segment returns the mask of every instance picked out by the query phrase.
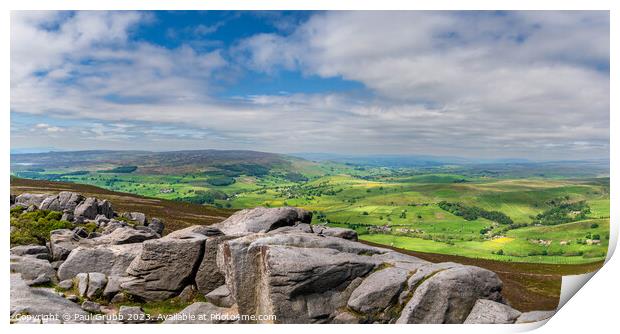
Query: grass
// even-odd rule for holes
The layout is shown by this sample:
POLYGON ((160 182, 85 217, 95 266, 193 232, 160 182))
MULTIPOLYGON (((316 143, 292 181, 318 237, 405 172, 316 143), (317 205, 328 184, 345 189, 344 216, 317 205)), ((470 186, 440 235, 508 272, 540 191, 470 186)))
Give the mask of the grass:
MULTIPOLYGON (((450 170, 426 173, 403 169, 375 168, 360 168, 330 163, 315 164, 293 161, 297 172, 309 181, 293 182, 282 177, 283 172, 274 172, 263 176, 239 175, 232 184, 215 186, 209 180, 214 176, 203 172, 179 174, 143 174, 140 168, 134 173, 81 173, 63 176, 63 180, 102 187, 113 191, 166 200, 188 200, 198 193, 213 192, 225 195, 211 200, 213 206, 235 210, 257 206, 276 207, 287 205, 301 207, 315 212, 315 223, 354 228, 361 234, 363 239, 388 245, 394 244, 410 250, 447 254, 455 254, 506 261, 545 263, 578 263, 598 261, 605 257, 608 241, 603 237, 600 245, 577 245, 577 239, 585 239, 588 228, 585 223, 574 226, 563 224, 557 227, 555 234, 531 225, 535 216, 550 208, 548 201, 559 198, 568 198, 572 201, 585 201, 592 208, 586 219, 604 219, 596 233, 602 236, 608 236, 609 200, 609 178, 570 179, 558 176, 515 178, 490 177, 450 170), (515 230, 483 218, 468 221, 442 209, 437 205, 441 200, 503 213, 520 226, 515 230), (571 244, 559 246, 564 228, 576 230, 570 236, 571 244), (385 233, 372 230, 373 226, 391 228, 390 232, 385 233), (533 239, 552 241, 549 246, 534 244, 533 239), (491 238, 491 235, 509 238, 502 244, 491 238)), ((173 219, 173 229, 199 220, 191 214, 181 214, 173 219)), ((191 206, 192 210, 202 207, 205 212, 217 211, 213 216, 224 217, 232 212, 207 206, 191 206)), ((164 214, 170 218, 169 210, 154 210, 152 216, 164 214)), ((63 171, 53 170, 44 173, 59 174, 63 171)), ((144 203, 153 200, 144 198, 144 203)))

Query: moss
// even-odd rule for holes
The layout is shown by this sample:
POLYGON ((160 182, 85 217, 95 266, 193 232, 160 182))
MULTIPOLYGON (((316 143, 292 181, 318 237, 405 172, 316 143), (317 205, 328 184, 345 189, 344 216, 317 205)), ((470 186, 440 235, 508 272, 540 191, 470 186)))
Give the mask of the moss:
POLYGON ((377 272, 388 268, 394 267, 394 265, 386 262, 383 262, 372 270, 371 273, 377 272))

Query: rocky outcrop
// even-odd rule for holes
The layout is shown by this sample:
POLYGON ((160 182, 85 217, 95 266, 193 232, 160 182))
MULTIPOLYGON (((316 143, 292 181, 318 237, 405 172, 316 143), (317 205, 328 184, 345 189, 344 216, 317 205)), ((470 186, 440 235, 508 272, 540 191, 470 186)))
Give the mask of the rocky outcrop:
POLYGON ((70 279, 79 273, 84 273, 97 272, 105 274, 107 276, 111 275, 124 276, 126 270, 134 259, 141 253, 142 244, 125 244, 123 245, 102 245, 93 247, 81 246, 73 250, 67 258, 65 262, 59 267, 58 276, 60 280, 70 279))
MULTIPOLYGON (((71 312, 85 312, 78 305, 68 301, 85 299, 84 308, 91 312, 116 312, 105 303, 122 304, 118 314, 145 314, 139 308, 122 305, 126 301, 162 301, 172 298, 181 302, 197 301, 196 295, 204 295, 208 302, 195 302, 180 312, 166 319, 165 323, 227 323, 266 322, 289 323, 520 323, 543 320, 552 315, 548 312, 520 312, 511 308, 501 295, 502 283, 496 274, 486 269, 454 263, 433 263, 387 249, 369 246, 358 241, 354 230, 311 225, 311 212, 289 207, 271 209, 261 208, 240 211, 221 223, 210 226, 192 226, 161 237, 164 225, 154 217, 149 223, 145 215, 132 212, 124 216, 134 223, 116 220, 109 201, 85 198, 73 193, 55 195, 15 197, 15 201, 49 208, 67 210, 74 206, 75 223, 85 222, 94 223, 98 227, 92 232, 92 225, 53 231, 50 237, 49 250, 43 246, 23 246, 11 248, 11 272, 22 276, 19 283, 29 297, 20 299, 37 311, 38 304, 27 298, 37 295, 27 285, 48 280, 54 283, 59 278, 66 298, 43 295, 43 301, 54 304, 61 298, 56 308, 66 307, 71 312), (80 297, 69 293, 76 286, 80 297)), ((125 319, 120 322, 146 322, 145 316, 133 320, 125 319)))
POLYGON ((447 269, 438 271, 425 279, 412 293, 411 299, 405 306, 397 322, 402 323, 463 323, 478 299, 487 299, 497 301, 502 301, 501 293, 502 283, 496 274, 488 270, 472 266, 457 265, 447 269))
POLYGON ((268 232, 283 226, 290 226, 298 222, 310 224, 312 216, 310 212, 301 209, 290 207, 286 207, 270 209, 262 207, 253 209, 249 209, 238 211, 227 219, 220 223, 213 225, 225 234, 230 235, 250 233, 268 232))
POLYGON ((26 193, 16 196, 15 201, 13 205, 16 205, 24 207, 29 207, 34 205, 34 206, 38 208, 44 200, 50 196, 49 194, 33 194, 26 193))
POLYGON ((193 280, 194 275, 202 258, 206 236, 196 233, 192 233, 179 238, 170 235, 163 238, 144 242, 139 255, 131 263, 126 271, 133 279, 120 285, 128 293, 149 300, 163 300, 176 295, 193 280))

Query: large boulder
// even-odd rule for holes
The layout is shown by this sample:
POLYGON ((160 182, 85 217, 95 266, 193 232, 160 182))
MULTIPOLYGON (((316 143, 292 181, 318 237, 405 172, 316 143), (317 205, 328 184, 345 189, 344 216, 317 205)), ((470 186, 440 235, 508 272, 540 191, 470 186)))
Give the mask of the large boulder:
POLYGON ((97 199, 92 197, 87 198, 75 208, 74 213, 74 217, 81 217, 85 219, 93 219, 97 216, 98 212, 98 208, 99 208, 97 199))
POLYGON ((226 285, 222 285, 205 295, 205 297, 208 301, 217 306, 224 307, 230 307, 235 303, 226 285))
POLYGON ((58 273, 59 280, 63 280, 72 278, 79 273, 99 272, 108 276, 113 275, 120 276, 124 276, 126 270, 130 264, 141 252, 141 244, 124 244, 122 245, 103 245, 91 247, 87 246, 81 246, 73 250, 67 258, 59 268, 58 273))
POLYGON ((205 241, 204 250, 204 254, 195 276, 195 282, 198 289, 202 294, 206 294, 215 289, 221 286, 226 282, 223 274, 217 266, 217 254, 220 244, 225 241, 232 239, 232 236, 220 235, 216 235, 214 236, 209 236, 205 241))
POLYGON ((236 234, 266 232, 276 229, 283 226, 291 226, 298 222, 310 224, 312 217, 312 213, 302 209, 291 207, 270 208, 256 207, 258 208, 242 210, 237 212, 222 222, 214 225, 213 226, 219 229, 225 234, 231 235, 236 234))
POLYGON ((150 223, 147 226, 149 229, 158 234, 161 236, 163 233, 165 226, 162 220, 157 218, 152 218, 150 223))
POLYGON ((10 269, 11 273, 19 273, 24 280, 30 285, 51 283, 57 281, 56 274, 49 261, 35 258, 30 256, 21 256, 11 255, 10 260, 10 269))
POLYGON ((204 243, 206 236, 196 233, 184 235, 181 239, 169 236, 159 239, 144 241, 139 255, 131 263, 126 272, 134 278, 130 281, 122 283, 121 287, 125 292, 142 298, 146 300, 163 300, 176 295, 186 286, 193 281, 193 276, 199 265, 204 249, 204 243))
POLYGON ((467 324, 513 324, 522 313, 507 305, 489 300, 479 299, 474 306, 464 323, 467 324))
POLYGON ((20 256, 33 256, 41 259, 41 253, 47 257, 48 253, 47 247, 42 245, 20 245, 10 248, 10 254, 20 256))
POLYGON ((97 202, 97 213, 98 215, 102 215, 109 219, 114 217, 114 212, 111 203, 107 200, 101 200, 97 202))
POLYGON ((95 245, 117 245, 124 244, 139 243, 143 242, 147 240, 159 238, 159 235, 152 231, 139 230, 131 227, 121 227, 113 230, 110 233, 85 241, 85 243, 89 243, 95 245))
POLYGON ((140 212, 124 212, 122 216, 127 219, 135 222, 139 225, 143 226, 147 224, 147 219, 145 214, 140 212))
POLYGON ((79 244, 80 239, 71 230, 67 229, 60 229, 51 231, 50 236, 50 251, 52 256, 52 260, 57 261, 65 260, 69 255, 73 249, 79 247, 80 243, 79 244))
POLYGON ((223 242, 218 253, 218 264, 225 274, 227 286, 238 306, 240 314, 275 314, 279 323, 313 323, 326 321, 337 309, 346 305, 350 292, 346 293, 347 288, 356 278, 364 276, 376 267, 377 262, 372 260, 371 254, 379 249, 342 239, 303 233, 274 235, 256 234, 223 242))
POLYGON ((87 297, 91 299, 96 298, 101 296, 105 288, 108 281, 106 275, 102 273, 92 272, 88 274, 88 288, 86 294, 87 297))
POLYGON ((496 274, 488 270, 472 266, 457 265, 453 267, 435 272, 416 285, 412 296, 403 309, 397 323, 463 323, 469 314, 478 299, 487 299, 495 301, 502 301, 501 293, 502 283, 496 274))
POLYGON ((405 287, 409 273, 409 271, 404 269, 392 267, 377 271, 368 276, 352 293, 348 302, 348 306, 356 312, 368 314, 374 314, 385 311, 388 307, 395 304, 401 291, 405 287))
POLYGON ((52 289, 40 288, 30 288, 22 278, 17 274, 10 274, 10 311, 11 317, 15 317, 21 314, 27 314, 33 316, 51 316, 66 323, 75 322, 80 322, 80 318, 86 316, 87 313, 81 309, 79 305, 68 300, 56 293, 52 289))
POLYGON ((50 197, 50 194, 35 194, 25 193, 18 195, 15 199, 15 205, 18 205, 24 207, 29 207, 33 205, 38 209, 41 204, 46 198, 50 197))

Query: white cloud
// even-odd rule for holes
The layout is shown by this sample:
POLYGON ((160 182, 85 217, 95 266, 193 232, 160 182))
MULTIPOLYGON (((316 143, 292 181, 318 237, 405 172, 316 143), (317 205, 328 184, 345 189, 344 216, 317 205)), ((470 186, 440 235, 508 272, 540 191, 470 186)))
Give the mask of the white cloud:
MULTIPOLYGON (((513 12, 502 14, 474 12, 333 12, 314 14, 308 21, 279 34, 259 34, 239 42, 233 49, 198 52, 188 44, 175 49, 130 40, 132 29, 150 18, 146 14, 131 12, 79 12, 74 15, 44 12, 14 12, 11 17, 11 110, 16 113, 85 121, 66 132, 80 137, 65 145, 114 145, 131 138, 124 148, 176 149, 181 148, 245 148, 270 151, 339 151, 349 153, 417 153, 474 156, 520 156, 544 158, 573 158, 606 155, 609 149, 609 75, 596 68, 609 63, 609 14, 598 12, 513 12), (368 88, 363 93, 335 93, 254 95, 232 99, 217 98, 219 78, 236 75, 233 60, 254 71, 275 74, 282 69, 361 82, 368 88)), ((36 140, 45 142, 46 136, 27 138, 11 131, 15 142, 25 145, 36 140)))

